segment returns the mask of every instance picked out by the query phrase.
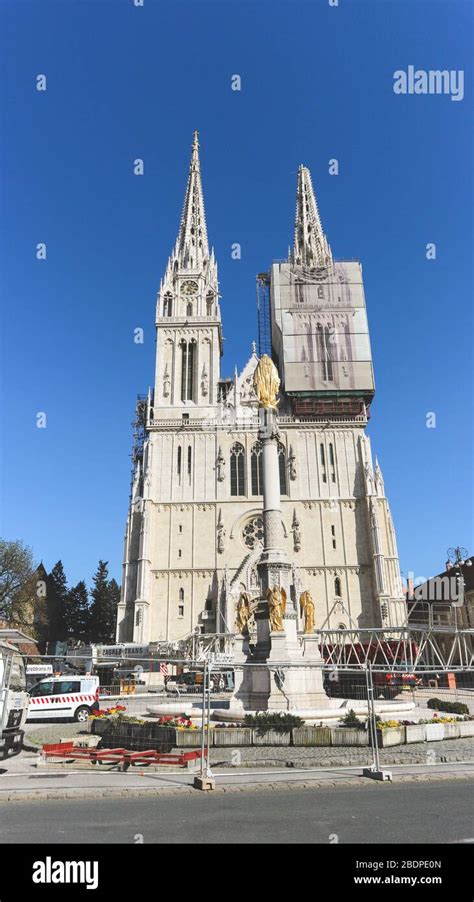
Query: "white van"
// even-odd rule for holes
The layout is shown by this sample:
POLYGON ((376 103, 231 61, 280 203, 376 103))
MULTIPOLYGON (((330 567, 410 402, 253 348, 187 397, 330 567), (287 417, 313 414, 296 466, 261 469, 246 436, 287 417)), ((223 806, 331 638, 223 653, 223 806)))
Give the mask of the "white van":
POLYGON ((93 710, 99 709, 99 676, 68 675, 67 677, 63 675, 49 679, 43 679, 30 690, 27 721, 39 719, 68 719, 72 718, 76 721, 85 722, 93 710))

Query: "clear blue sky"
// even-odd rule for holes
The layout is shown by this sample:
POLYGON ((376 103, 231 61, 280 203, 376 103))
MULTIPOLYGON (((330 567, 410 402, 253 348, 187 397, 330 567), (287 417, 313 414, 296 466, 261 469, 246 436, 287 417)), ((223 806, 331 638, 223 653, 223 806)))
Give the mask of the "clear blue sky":
POLYGON ((221 2, 146 0, 142 9, 129 0, 1 1, 3 225, 1 240, 4 339, 3 372, 3 535, 28 542, 48 569, 61 557, 69 580, 90 579, 100 557, 109 561, 112 576, 121 579, 122 544, 129 492, 131 425, 136 393, 146 391, 153 378, 155 296, 179 223, 193 129, 199 129, 208 230, 219 264, 225 337, 224 374, 245 363, 256 331, 255 275, 285 253, 292 238, 296 169, 301 161, 311 168, 325 230, 336 258, 359 257, 363 265, 377 388, 369 432, 382 467, 398 534, 402 571, 428 576, 443 568, 447 547, 460 543, 474 552, 472 529, 472 198, 472 3, 413 0, 342 0, 336 9, 325 2, 221 2), (449 96, 396 96, 392 90, 394 70, 408 67, 465 70, 465 99, 454 103, 449 96), (39 72, 47 75, 47 91, 39 94, 34 83, 39 72), (145 176, 132 175, 134 158, 145 160, 145 176), (36 244, 47 242, 47 261, 35 259, 36 244), (426 261, 426 243, 437 243, 437 260, 426 261), (144 345, 133 344, 134 328, 145 328, 144 345), (242 243, 242 260, 231 259, 231 243, 242 243), (47 429, 36 428, 37 411, 47 412, 47 429), (231 91, 231 75, 242 76, 242 92, 231 91), (340 175, 328 175, 330 158, 339 159, 340 175), (427 411, 436 412, 437 428, 425 428, 427 411))

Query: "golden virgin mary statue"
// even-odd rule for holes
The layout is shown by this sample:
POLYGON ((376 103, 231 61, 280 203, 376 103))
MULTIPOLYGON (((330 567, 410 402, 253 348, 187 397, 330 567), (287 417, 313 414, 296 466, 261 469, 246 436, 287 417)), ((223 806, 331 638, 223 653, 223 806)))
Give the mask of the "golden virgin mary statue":
POLYGON ((260 359, 254 372, 253 384, 259 403, 259 407, 265 408, 276 409, 278 405, 277 395, 280 387, 280 379, 275 365, 269 356, 264 353, 260 359))

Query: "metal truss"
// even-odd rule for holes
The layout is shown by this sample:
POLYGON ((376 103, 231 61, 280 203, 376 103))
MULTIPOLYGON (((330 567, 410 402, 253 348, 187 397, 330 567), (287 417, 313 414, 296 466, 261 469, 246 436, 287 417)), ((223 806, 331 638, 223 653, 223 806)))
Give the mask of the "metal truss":
POLYGON ((322 655, 327 666, 342 669, 365 668, 369 660, 374 671, 403 670, 432 672, 437 671, 458 671, 474 669, 474 630, 454 630, 450 627, 410 627, 383 629, 322 630, 317 631, 322 655))

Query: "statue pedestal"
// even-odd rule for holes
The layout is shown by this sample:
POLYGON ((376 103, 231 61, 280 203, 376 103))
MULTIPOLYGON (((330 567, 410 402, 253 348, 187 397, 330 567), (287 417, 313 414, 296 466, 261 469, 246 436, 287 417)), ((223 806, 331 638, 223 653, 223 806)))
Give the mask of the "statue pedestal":
POLYGON ((233 658, 234 664, 242 664, 247 661, 249 654, 249 636, 243 636, 239 634, 234 636, 233 658))
POLYGON ((323 662, 318 643, 318 637, 314 634, 304 634, 302 643, 303 649, 303 658, 304 660, 312 663, 323 662))
POLYGON ((313 633, 298 638, 296 627, 296 616, 291 614, 284 621, 285 630, 270 632, 268 618, 264 619, 262 611, 259 632, 265 644, 266 654, 258 653, 258 647, 253 657, 245 657, 245 638, 237 637, 234 656, 235 676, 235 688, 230 705, 234 710, 253 711, 290 711, 296 713, 327 706, 328 700, 323 685, 322 660, 319 649, 317 636, 313 633))

